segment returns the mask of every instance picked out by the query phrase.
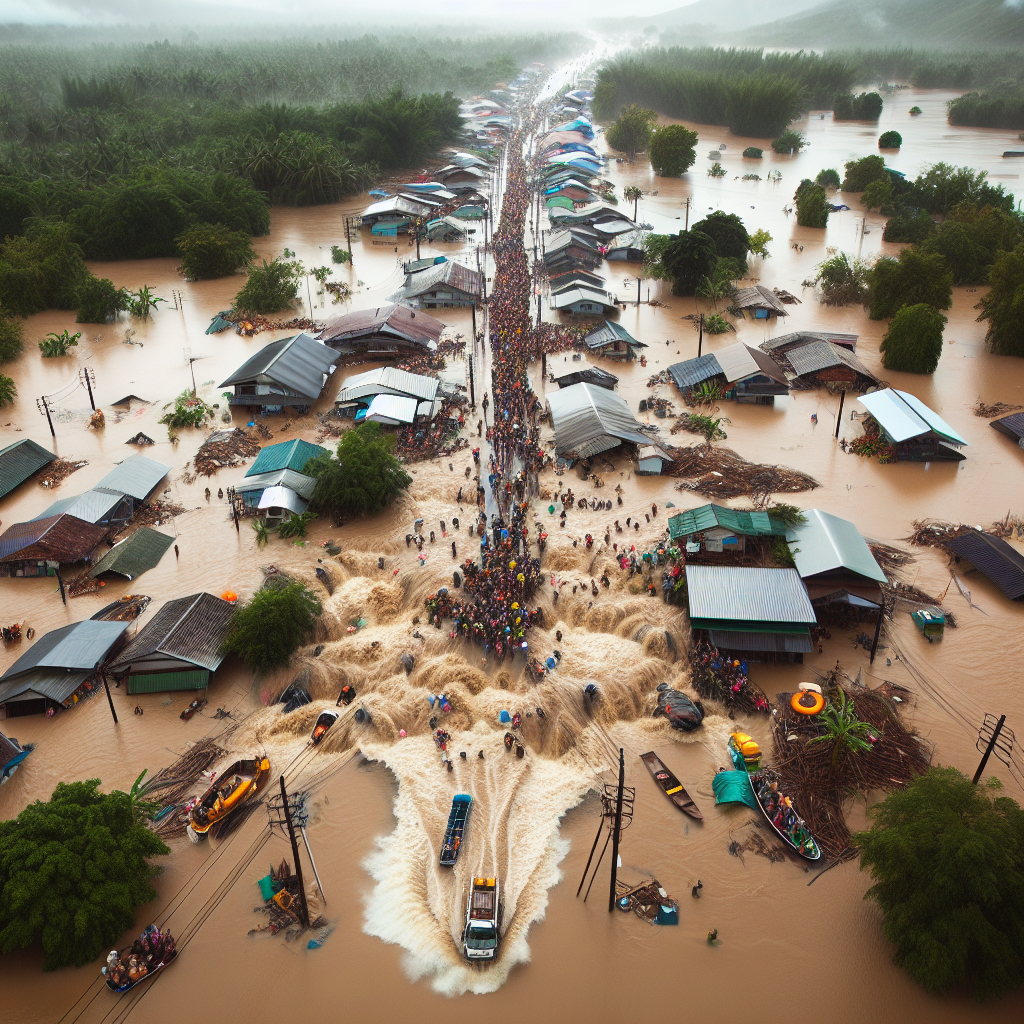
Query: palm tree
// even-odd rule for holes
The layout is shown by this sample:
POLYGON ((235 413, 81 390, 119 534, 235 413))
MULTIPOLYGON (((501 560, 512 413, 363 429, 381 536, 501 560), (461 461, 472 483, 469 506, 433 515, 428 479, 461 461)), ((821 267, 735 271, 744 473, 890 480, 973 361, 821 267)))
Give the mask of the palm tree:
POLYGON ((269 541, 269 533, 268 528, 264 520, 260 518, 255 518, 252 523, 252 527, 256 534, 256 539, 257 547, 261 549, 266 546, 269 541))
POLYGON ((639 187, 630 185, 624 189, 624 198, 628 201, 634 201, 634 222, 637 218, 638 206, 639 199, 643 196, 643 192, 639 187))
POLYGON ((837 768, 840 758, 847 753, 863 753, 872 751, 872 741, 877 739, 875 729, 868 723, 861 721, 856 717, 854 704, 840 688, 838 704, 830 700, 818 717, 818 721, 827 728, 825 733, 808 741, 808 746, 825 743, 830 744, 832 752, 831 761, 833 769, 837 768))

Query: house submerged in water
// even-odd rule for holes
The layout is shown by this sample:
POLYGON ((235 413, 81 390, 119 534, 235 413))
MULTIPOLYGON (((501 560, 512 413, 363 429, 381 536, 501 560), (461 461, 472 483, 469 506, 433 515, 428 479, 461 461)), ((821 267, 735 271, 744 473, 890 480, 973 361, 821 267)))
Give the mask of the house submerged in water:
POLYGON ((326 381, 340 358, 338 354, 305 332, 291 337, 268 343, 221 384, 220 388, 231 387, 235 390, 228 404, 268 412, 280 412, 286 408, 297 413, 308 412, 318 399, 326 381))
POLYGON ((940 417, 912 394, 890 388, 859 398, 858 402, 865 407, 870 416, 865 422, 865 434, 876 432, 894 447, 897 461, 961 461, 966 457, 960 449, 969 443, 940 417))

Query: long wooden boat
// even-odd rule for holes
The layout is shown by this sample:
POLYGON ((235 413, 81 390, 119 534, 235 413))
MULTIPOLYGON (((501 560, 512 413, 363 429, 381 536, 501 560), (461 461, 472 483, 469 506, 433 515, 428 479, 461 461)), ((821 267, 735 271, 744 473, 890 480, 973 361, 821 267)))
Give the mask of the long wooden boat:
POLYGON ((207 700, 197 698, 190 703, 180 714, 181 720, 189 721, 195 713, 203 708, 207 704, 207 700))
MULTIPOLYGON (((154 962, 152 955, 133 954, 131 946, 117 953, 115 961, 113 953, 108 959, 107 965, 102 970, 105 983, 110 990, 122 995, 149 980, 175 960, 178 952, 174 947, 164 952, 154 962), (146 973, 134 979, 128 977, 128 965, 134 955, 145 964, 146 973), (124 979, 119 985, 115 978, 115 974, 124 979), (123 968, 123 971, 117 971, 115 966, 123 968)), ((157 933, 155 927, 150 924, 140 938, 151 939, 157 933)))
POLYGON ((318 745, 322 740, 328 731, 336 722, 340 716, 338 711, 328 710, 321 713, 316 722, 311 737, 311 741, 313 745, 318 745))
POLYGON ((257 793, 269 778, 270 764, 266 757, 237 761, 228 767, 191 810, 187 827, 190 837, 205 835, 213 825, 222 820, 257 793))
POLYGON ((652 751, 640 755, 656 782, 675 805, 685 814, 697 820, 703 820, 703 814, 674 774, 670 772, 661 760, 652 751))
POLYGON ((472 798, 466 794, 457 794, 453 799, 439 861, 442 866, 454 866, 458 858, 464 838, 464 834, 472 803, 472 798))
POLYGON ((733 733, 728 742, 729 750, 735 769, 748 771, 750 785, 756 801, 770 826, 788 848, 809 861, 819 861, 822 857, 821 849, 805 823, 798 814, 791 798, 786 796, 779 785, 777 773, 771 769, 758 767, 760 763, 760 751, 756 744, 745 734, 733 733))

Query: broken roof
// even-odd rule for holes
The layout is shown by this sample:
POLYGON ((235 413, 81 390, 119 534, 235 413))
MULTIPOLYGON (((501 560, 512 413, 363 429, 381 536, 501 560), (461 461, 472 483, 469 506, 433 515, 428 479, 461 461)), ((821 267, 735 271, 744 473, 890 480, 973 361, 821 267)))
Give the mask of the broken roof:
POLYGON ((838 366, 844 366, 877 383, 878 379, 852 352, 840 345, 824 340, 813 340, 789 350, 786 354, 795 374, 799 376, 838 366))
POLYGON ((97 546, 108 531, 107 526, 88 523, 66 513, 62 513, 45 519, 13 525, 0 536, 0 562, 31 560, 43 560, 61 563, 70 563, 82 560, 97 546))
POLYGON ((546 395, 554 426, 557 454, 576 458, 585 458, 616 447, 624 441, 640 445, 650 444, 650 438, 640 431, 640 425, 630 411, 624 398, 616 392, 589 383, 579 383, 546 395))
POLYGON ((738 309, 763 308, 770 309, 778 315, 783 316, 789 315, 781 301, 770 289, 760 285, 738 289, 731 305, 738 309))
POLYGON ((394 337, 429 348, 434 347, 446 325, 428 314, 403 305, 391 303, 373 309, 359 310, 340 316, 328 323, 320 335, 321 340, 328 344, 374 336, 394 337))
POLYGON ((131 581, 157 565, 166 551, 175 542, 173 537, 143 526, 106 552, 90 570, 89 574, 93 579, 107 572, 113 572, 131 581))
POLYGON ((44 466, 55 460, 57 456, 32 440, 26 438, 14 442, 0 450, 0 498, 6 495, 44 466))
POLYGON ((1020 445, 1024 435, 1024 412, 1013 413, 990 422, 990 426, 1020 445))
POLYGON ((853 523, 822 510, 811 509, 804 512, 805 522, 793 525, 786 532, 796 567, 802 578, 806 578, 840 569, 844 569, 880 583, 886 582, 886 578, 865 541, 853 523))
POLYGON ((224 657, 218 652, 234 610, 233 605, 209 593, 200 593, 166 602, 109 666, 112 670, 130 668, 132 664, 155 654, 163 654, 214 672, 224 657))
POLYGON ((949 426, 940 416, 911 394, 890 388, 857 398, 895 444, 933 432, 954 446, 967 446, 968 442, 949 426))
POLYGON ((272 382, 280 385, 294 394, 314 400, 319 397, 323 386, 323 378, 338 362, 338 354, 303 331, 295 336, 268 343, 218 386, 225 387, 243 384, 272 382))

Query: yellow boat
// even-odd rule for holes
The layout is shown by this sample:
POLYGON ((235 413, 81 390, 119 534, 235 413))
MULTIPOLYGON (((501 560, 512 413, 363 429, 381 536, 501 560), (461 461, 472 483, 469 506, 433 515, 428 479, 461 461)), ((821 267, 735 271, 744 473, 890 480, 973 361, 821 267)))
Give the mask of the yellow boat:
POLYGON ((210 829, 253 796, 269 778, 270 767, 269 758, 261 758, 240 760, 230 765, 207 791, 190 812, 188 831, 197 837, 207 834, 210 829))

